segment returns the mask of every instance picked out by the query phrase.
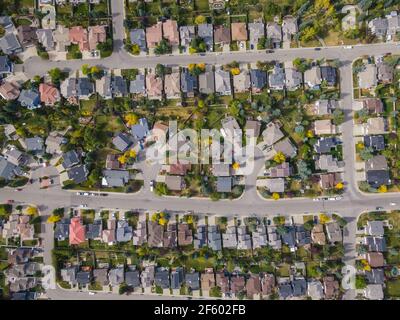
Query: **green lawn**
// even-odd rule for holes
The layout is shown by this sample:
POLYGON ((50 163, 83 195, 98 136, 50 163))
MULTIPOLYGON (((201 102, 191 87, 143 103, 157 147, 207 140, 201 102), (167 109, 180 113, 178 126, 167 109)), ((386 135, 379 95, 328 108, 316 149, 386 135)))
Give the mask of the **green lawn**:
POLYGON ((400 297, 400 279, 395 280, 389 281, 388 281, 386 285, 386 294, 390 297, 396 298, 400 297))

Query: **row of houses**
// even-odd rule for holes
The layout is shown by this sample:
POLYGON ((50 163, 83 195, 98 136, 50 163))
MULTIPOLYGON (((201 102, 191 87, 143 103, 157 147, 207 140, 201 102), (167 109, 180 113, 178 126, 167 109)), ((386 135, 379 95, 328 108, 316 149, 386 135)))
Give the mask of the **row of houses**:
POLYGON ((256 49, 261 38, 268 38, 271 42, 271 46, 276 47, 280 47, 282 41, 291 41, 293 35, 298 32, 297 19, 291 16, 283 17, 282 25, 276 22, 270 22, 266 24, 262 22, 255 22, 251 23, 237 22, 231 23, 230 26, 222 25, 213 26, 212 24, 205 23, 194 26, 178 26, 177 21, 171 19, 162 22, 158 22, 154 25, 145 29, 134 29, 130 30, 130 39, 131 43, 137 45, 143 53, 150 49, 154 49, 164 38, 174 47, 180 46, 183 52, 188 53, 192 42, 197 36, 204 41, 207 51, 213 51, 214 45, 228 45, 232 42, 244 42, 249 41, 250 49, 256 49))
POLYGON ((379 17, 375 18, 368 23, 368 27, 371 33, 379 38, 386 38, 387 41, 396 41, 396 36, 400 31, 400 17, 397 11, 392 11, 392 12, 384 17, 385 18, 379 17))

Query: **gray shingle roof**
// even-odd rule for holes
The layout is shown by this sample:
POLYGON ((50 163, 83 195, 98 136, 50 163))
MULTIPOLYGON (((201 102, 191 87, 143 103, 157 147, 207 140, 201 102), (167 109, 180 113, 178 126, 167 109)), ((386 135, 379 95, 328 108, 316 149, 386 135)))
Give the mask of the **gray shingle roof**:
POLYGON ((190 93, 194 92, 195 88, 196 90, 198 85, 197 83, 197 79, 195 76, 191 75, 188 69, 187 68, 183 68, 181 74, 181 88, 182 92, 186 93, 190 93))
POLYGON ((65 169, 73 167, 75 165, 79 164, 80 160, 78 155, 76 151, 74 150, 72 150, 65 153, 64 153, 63 157, 63 161, 62 165, 65 169))
POLYGON ((44 143, 42 138, 37 136, 36 137, 30 138, 26 138, 25 140, 26 150, 28 151, 39 152, 43 151, 44 143))
POLYGON ((132 288, 140 287, 141 283, 140 282, 140 276, 139 271, 135 270, 133 271, 129 271, 125 272, 125 283, 129 286, 134 287, 132 288))
POLYGON ((14 178, 15 176, 15 170, 17 167, 11 163, 7 161, 4 157, 0 156, 0 177, 2 177, 7 180, 10 180, 14 178))
POLYGON ((119 151, 123 152, 127 150, 130 146, 132 143, 131 139, 130 138, 127 134, 121 133, 118 134, 118 135, 114 137, 113 142, 114 145, 119 151))
POLYGON ((139 46, 142 51, 146 51, 146 42, 145 33, 144 29, 134 29, 130 31, 130 39, 132 44, 135 44, 139 46))
POLYGON ((36 92, 32 90, 24 90, 26 89, 22 90, 18 99, 18 102, 22 105, 20 106, 26 107, 29 109, 34 109, 40 106, 40 104, 39 93, 36 92))
POLYGON ((124 170, 103 170, 103 177, 104 181, 103 185, 106 185, 110 187, 122 187, 127 183, 128 183, 130 176, 128 171, 124 170))
POLYGON ((169 270, 165 268, 157 268, 155 274, 155 283, 156 285, 162 287, 160 288, 166 289, 170 287, 169 274, 169 270))
POLYGON ((94 93, 94 84, 87 78, 78 78, 77 81, 77 95, 80 96, 89 96, 94 93))
POLYGON ((85 180, 86 182, 88 172, 86 166, 84 165, 79 165, 81 166, 76 166, 67 171, 68 177, 70 179, 74 181, 74 183, 79 184, 84 182, 85 180))
POLYGON ((0 48, 4 53, 9 55, 17 53, 22 51, 22 48, 15 34, 10 33, 3 36, 5 37, 0 38, 0 48))
POLYGON ((218 177, 217 182, 217 192, 231 192, 232 188, 232 178, 230 177, 218 177))
POLYGON ((141 74, 136 75, 136 79, 131 81, 130 84, 130 93, 137 94, 144 94, 146 90, 145 89, 145 76, 141 74))

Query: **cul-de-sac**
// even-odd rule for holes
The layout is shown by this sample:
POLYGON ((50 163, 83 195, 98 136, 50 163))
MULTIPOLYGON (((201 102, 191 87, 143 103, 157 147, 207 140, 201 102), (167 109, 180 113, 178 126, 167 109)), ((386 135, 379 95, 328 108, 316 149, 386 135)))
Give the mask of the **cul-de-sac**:
POLYGON ((394 0, 60 0, 0 0, 0 299, 9 300, 311 300, 394 300, 400 298, 400 149, 400 3, 394 0))

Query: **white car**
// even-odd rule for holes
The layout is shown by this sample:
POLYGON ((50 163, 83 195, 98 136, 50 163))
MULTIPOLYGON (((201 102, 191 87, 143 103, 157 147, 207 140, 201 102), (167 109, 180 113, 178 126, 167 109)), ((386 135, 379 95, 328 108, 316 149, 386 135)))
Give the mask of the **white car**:
POLYGON ((83 193, 83 195, 87 196, 91 195, 87 192, 83 193))
POLYGON ((329 197, 328 200, 332 201, 337 200, 336 197, 329 197))
POLYGON ((391 201, 390 206, 396 206, 397 204, 393 202, 392 203, 391 201))
POLYGON ((95 295, 95 292, 89 292, 89 295, 95 295))
POLYGON ((354 47, 350 45, 346 45, 348 46, 345 46, 342 48, 347 49, 351 49, 354 47))
POLYGON ((86 208, 89 206, 86 204, 82 204, 78 207, 82 208, 86 208))

